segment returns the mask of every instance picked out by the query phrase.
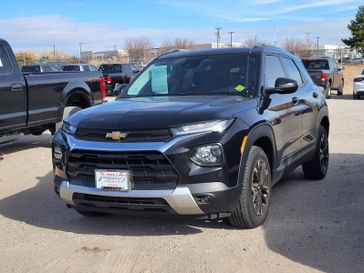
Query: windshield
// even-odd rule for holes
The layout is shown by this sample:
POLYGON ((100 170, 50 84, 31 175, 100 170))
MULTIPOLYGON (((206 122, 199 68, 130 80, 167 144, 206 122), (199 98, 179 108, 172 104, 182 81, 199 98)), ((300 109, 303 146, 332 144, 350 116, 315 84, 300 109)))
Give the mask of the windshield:
POLYGON ((327 70, 331 69, 329 67, 329 64, 327 60, 304 60, 302 61, 306 69, 314 69, 327 70))
POLYGON ((203 56, 193 57, 160 59, 156 60, 140 74, 140 75, 120 97, 169 96, 196 95, 239 95, 249 97, 255 96, 255 91, 257 70, 256 59, 247 54, 235 55, 203 56))

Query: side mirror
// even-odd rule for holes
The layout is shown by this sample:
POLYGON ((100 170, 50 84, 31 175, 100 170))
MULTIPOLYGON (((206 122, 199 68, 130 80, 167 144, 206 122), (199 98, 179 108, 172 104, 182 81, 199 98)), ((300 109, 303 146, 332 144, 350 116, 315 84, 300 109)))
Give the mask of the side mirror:
POLYGON ((298 88, 298 85, 296 81, 292 79, 286 78, 278 78, 275 83, 275 87, 273 88, 269 88, 265 89, 265 93, 268 95, 277 93, 278 94, 288 94, 296 92, 298 88))

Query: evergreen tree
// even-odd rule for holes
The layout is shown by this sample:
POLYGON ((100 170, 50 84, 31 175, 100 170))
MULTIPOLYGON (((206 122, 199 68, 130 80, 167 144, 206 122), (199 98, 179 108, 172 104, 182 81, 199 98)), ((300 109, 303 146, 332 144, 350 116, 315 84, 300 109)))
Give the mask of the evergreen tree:
POLYGON ((354 20, 351 20, 350 24, 348 25, 348 29, 350 30, 352 37, 347 39, 342 39, 343 43, 351 47, 349 48, 355 49, 363 54, 364 54, 364 4, 363 6, 359 6, 358 11, 354 20))

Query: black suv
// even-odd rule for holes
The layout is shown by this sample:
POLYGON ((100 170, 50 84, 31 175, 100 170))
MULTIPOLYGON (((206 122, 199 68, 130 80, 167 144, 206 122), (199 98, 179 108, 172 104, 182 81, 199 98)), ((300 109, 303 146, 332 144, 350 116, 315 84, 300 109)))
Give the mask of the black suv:
POLYGON ((301 61, 283 50, 273 47, 261 46, 252 48, 218 49, 170 53, 159 57, 146 67, 118 97, 117 101, 81 111, 70 117, 54 138, 52 148, 55 177, 54 182, 55 190, 66 203, 82 214, 89 216, 110 213, 145 213, 191 215, 213 219, 227 217, 234 226, 252 228, 261 225, 266 218, 271 198, 271 187, 286 173, 301 165, 307 179, 323 179, 327 173, 329 160, 328 141, 329 125, 328 110, 322 90, 313 83, 301 61))

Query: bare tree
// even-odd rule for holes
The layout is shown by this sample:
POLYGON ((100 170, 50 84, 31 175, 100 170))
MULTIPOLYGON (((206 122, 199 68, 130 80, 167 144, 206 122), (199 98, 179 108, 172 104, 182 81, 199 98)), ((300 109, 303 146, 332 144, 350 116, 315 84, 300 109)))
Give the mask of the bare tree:
POLYGON ((128 50, 129 60, 134 63, 139 64, 140 64, 144 62, 145 53, 145 49, 151 48, 152 47, 152 43, 150 38, 142 36, 139 37, 133 38, 131 38, 126 40, 125 45, 127 52, 128 50))
POLYGON ((160 47, 161 52, 166 52, 172 49, 177 49, 175 48, 182 49, 193 49, 195 43, 187 38, 183 37, 178 37, 180 38, 177 38, 173 41, 167 40, 162 43, 161 48, 160 47))
POLYGON ((258 36, 253 36, 255 37, 250 37, 245 40, 243 44, 247 47, 250 47, 251 48, 255 46, 259 45, 263 43, 264 42, 256 37, 258 36))
POLYGON ((314 43, 311 41, 304 41, 300 39, 290 38, 289 38, 284 41, 283 46, 286 50, 296 55, 298 55, 302 57, 308 57, 312 55, 312 51, 314 48, 314 43))

